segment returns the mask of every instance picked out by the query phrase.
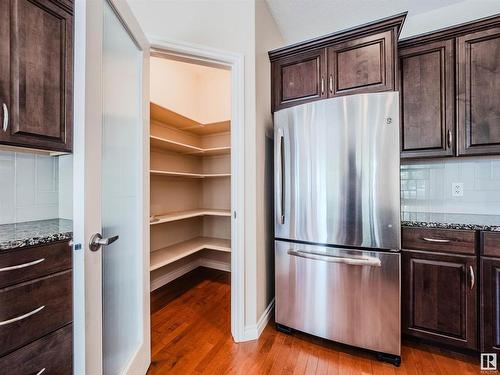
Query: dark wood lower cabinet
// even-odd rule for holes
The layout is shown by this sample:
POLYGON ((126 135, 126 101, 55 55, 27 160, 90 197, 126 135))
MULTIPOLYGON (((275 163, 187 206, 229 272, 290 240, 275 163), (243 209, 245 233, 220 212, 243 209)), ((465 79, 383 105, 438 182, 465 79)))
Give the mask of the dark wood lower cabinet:
POLYGON ((72 374, 72 322, 73 318, 72 305, 72 250, 67 240, 42 245, 3 250, 0 256, 0 267, 2 275, 0 281, 0 374, 45 374, 68 375, 72 374))
POLYGON ((481 318, 481 352, 493 352, 500 353, 500 259, 486 258, 481 258, 481 300, 480 304, 481 318))
POLYGON ((0 373, 5 374, 38 374, 63 375, 68 375, 72 374, 72 324, 70 324, 38 340, 15 351, 4 357, 0 358, 0 373))
POLYGON ((403 334, 465 349, 477 349, 477 324, 476 311, 477 307, 476 256, 471 256, 404 250, 402 254, 402 302, 403 334))
POLYGON ((72 321, 72 302, 71 298, 72 288, 72 270, 67 270, 60 273, 33 280, 0 290, 0 321, 5 322, 0 327, 0 355, 3 355, 28 343, 34 339, 49 333, 67 324, 72 321))

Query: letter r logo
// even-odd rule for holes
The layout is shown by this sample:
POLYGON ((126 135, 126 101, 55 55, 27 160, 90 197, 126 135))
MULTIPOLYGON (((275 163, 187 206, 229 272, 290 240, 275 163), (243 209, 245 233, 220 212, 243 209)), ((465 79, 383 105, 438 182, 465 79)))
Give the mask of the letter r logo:
POLYGON ((481 353, 481 370, 489 370, 496 371, 497 369, 497 354, 495 353, 481 353))

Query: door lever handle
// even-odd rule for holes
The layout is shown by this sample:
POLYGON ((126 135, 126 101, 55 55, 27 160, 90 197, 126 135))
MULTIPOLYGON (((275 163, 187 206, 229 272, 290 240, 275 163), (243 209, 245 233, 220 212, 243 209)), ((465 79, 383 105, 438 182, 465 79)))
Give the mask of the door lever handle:
POLYGON ((119 239, 119 235, 112 236, 112 237, 105 238, 104 239, 100 233, 95 233, 91 238, 89 245, 89 247, 91 251, 95 251, 99 250, 102 246, 107 246, 119 239))

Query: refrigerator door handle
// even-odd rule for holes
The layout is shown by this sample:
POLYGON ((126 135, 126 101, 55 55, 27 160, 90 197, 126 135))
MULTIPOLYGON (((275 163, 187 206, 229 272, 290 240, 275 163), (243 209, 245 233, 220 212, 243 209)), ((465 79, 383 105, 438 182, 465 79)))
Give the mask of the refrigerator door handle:
POLYGON ((284 210, 285 202, 285 172, 284 149, 284 137, 283 133, 281 129, 279 129, 280 143, 279 149, 280 157, 279 156, 280 164, 280 221, 282 225, 285 223, 285 208, 284 210))
POLYGON ((364 266, 368 266, 381 267, 381 261, 379 258, 366 256, 360 257, 354 257, 332 256, 322 254, 314 253, 298 250, 294 250, 290 249, 287 253, 292 256, 302 257, 303 258, 323 261, 333 263, 338 263, 350 265, 364 266))

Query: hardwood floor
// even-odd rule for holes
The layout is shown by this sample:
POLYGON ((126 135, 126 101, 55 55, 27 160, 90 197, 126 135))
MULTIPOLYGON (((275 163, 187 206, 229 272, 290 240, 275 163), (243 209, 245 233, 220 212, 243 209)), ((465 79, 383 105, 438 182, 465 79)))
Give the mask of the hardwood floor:
POLYGON ((233 342, 230 333, 230 273, 200 268, 152 293, 151 297, 152 327, 152 362, 148 374, 283 374, 387 375, 392 374, 417 375, 453 375, 480 374, 479 363, 474 358, 440 350, 420 344, 412 343, 403 346, 401 367, 397 368, 389 364, 378 362, 372 353, 337 344, 300 333, 286 334, 275 331, 273 322, 269 323, 258 341, 237 344, 233 342))

